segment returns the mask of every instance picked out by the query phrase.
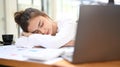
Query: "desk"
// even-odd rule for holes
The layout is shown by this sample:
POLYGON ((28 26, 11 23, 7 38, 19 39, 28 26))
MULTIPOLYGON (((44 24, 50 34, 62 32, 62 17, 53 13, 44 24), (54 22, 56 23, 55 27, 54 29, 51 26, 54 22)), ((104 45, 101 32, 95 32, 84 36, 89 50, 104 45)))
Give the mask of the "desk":
POLYGON ((42 63, 28 62, 22 61, 12 60, 4 59, 0 59, 0 63, 1 65, 5 65, 15 67, 120 67, 120 61, 114 61, 106 62, 102 62, 96 63, 98 62, 94 63, 90 63, 80 64, 72 64, 64 60, 61 60, 50 65, 40 64, 42 63))
MULTIPOLYGON (((58 61, 56 61, 50 64, 51 65, 45 64, 43 64, 39 62, 35 62, 24 60, 17 60, 3 59, 1 56, 0 61, 0 65, 10 66, 15 67, 120 67, 120 61, 115 61, 105 62, 101 62, 97 63, 96 61, 96 63, 92 63, 78 64, 72 64, 68 62, 63 59, 62 59, 58 61)), ((17 47, 8 46, 7 47, 1 48, 1 52, 0 53, 4 52, 3 51, 7 52, 14 49, 15 50, 17 50, 19 50, 15 48, 17 47), (4 50, 7 49, 6 51, 4 50)), ((16 51, 15 52, 16 55, 18 52, 20 54, 18 51, 16 54, 16 51)), ((17 56, 16 57, 18 59, 17 57, 19 57, 19 55, 17 56)), ((14 51, 12 52, 13 54, 14 52, 14 51)), ((5 52, 5 54, 4 57, 6 54, 5 52)), ((11 58, 12 56, 9 57, 11 58)), ((9 55, 9 53, 7 54, 9 55)), ((14 57, 16 56, 12 57, 14 58, 14 57)), ((11 55, 11 52, 10 54, 11 55)))
POLYGON ((64 60, 62 60, 53 64, 56 65, 63 67, 120 67, 120 61, 116 61, 102 62, 91 63, 79 64, 72 64, 64 60))

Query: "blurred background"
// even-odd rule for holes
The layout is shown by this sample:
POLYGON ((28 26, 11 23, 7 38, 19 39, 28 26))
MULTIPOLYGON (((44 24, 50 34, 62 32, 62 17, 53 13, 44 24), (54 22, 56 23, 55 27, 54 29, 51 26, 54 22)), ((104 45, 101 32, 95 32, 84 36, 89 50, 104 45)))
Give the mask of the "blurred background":
MULTIPOLYGON (((45 12, 52 18, 56 20, 58 20, 62 18, 69 18, 69 17, 73 19, 73 20, 77 20, 79 16, 79 8, 80 4, 91 5, 103 5, 108 3, 108 0, 0 0, 0 5, 1 3, 0 10, 0 41, 2 41, 2 34, 13 34, 14 36, 14 40, 16 40, 20 35, 20 34, 22 31, 16 24, 14 20, 14 14, 16 11, 23 10, 30 7, 33 7, 45 12)), ((115 0, 115 4, 119 5, 120 4, 120 0, 115 0)))

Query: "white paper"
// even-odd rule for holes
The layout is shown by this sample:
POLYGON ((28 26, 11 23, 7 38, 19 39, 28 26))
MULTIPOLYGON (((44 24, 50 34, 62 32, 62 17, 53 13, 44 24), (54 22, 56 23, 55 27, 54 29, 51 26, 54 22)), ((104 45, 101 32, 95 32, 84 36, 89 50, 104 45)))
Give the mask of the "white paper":
MULTIPOLYGON (((0 58, 9 59, 17 60, 22 61, 29 61, 38 62, 46 64, 51 64, 62 59, 63 58, 61 58, 53 56, 54 57, 56 58, 53 58, 49 60, 44 61, 37 59, 39 60, 36 59, 30 60, 29 57, 25 57, 25 53, 27 55, 31 54, 30 56, 32 56, 32 54, 31 53, 31 52, 35 54, 37 55, 39 52, 39 50, 42 50, 43 48, 40 49, 36 48, 19 48, 13 45, 9 45, 11 46, 0 46, 0 58), (36 53, 34 53, 34 52, 35 52, 36 53)), ((48 50, 50 49, 45 49, 43 52, 47 50, 48 52, 47 52, 46 51, 46 56, 48 54, 49 57, 50 55, 50 53, 48 53, 50 51, 56 50, 55 51, 57 50, 55 49, 50 50, 52 49, 48 50)), ((39 58, 40 53, 38 56, 39 58)), ((55 55, 57 56, 59 54, 55 55)), ((44 58, 46 58, 45 56, 44 58)))

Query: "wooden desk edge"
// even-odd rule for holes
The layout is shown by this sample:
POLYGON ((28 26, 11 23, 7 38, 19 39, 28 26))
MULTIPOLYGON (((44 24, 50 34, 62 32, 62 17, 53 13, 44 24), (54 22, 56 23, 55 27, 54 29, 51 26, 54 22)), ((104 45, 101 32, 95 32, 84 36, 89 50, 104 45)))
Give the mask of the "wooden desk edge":
POLYGON ((8 59, 4 59, 0 58, 0 65, 3 65, 15 67, 120 67, 120 61, 116 61, 102 62, 91 63, 79 64, 73 64, 68 62, 64 60, 61 60, 53 64, 49 65, 35 62, 31 62, 21 61, 8 59))
POLYGON ((75 64, 69 63, 68 61, 63 60, 59 61, 53 64, 56 65, 63 67, 120 67, 120 60, 115 61, 111 61, 97 62, 91 62, 87 63, 75 64))

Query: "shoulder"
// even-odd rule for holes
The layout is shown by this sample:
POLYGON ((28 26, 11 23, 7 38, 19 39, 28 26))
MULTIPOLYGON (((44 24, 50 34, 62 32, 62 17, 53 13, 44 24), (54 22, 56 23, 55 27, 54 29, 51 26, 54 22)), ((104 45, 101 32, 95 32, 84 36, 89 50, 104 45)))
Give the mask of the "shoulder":
POLYGON ((60 26, 72 25, 76 25, 77 23, 75 19, 69 18, 63 18, 58 20, 57 19, 58 26, 59 26, 62 27, 60 26))

